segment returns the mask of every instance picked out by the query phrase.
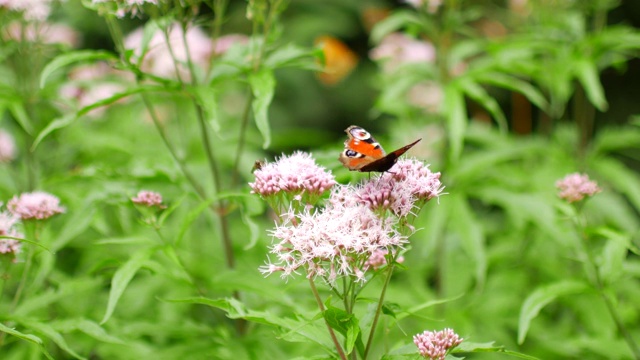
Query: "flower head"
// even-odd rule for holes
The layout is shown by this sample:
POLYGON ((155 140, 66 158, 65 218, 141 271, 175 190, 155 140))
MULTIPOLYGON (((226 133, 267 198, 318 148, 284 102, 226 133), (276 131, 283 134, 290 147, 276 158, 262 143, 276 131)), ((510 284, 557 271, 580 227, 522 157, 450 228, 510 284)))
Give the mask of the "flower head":
POLYGON ((61 44, 72 47, 78 44, 79 40, 79 34, 73 28, 61 23, 40 22, 36 23, 23 23, 19 21, 15 21, 6 26, 6 31, 5 38, 17 41, 23 41, 47 44, 61 44))
POLYGON ((0 163, 7 163, 14 159, 16 155, 15 152, 16 152, 15 147, 16 149, 15 143, 12 136, 7 132, 3 130, 0 130, 0 163))
POLYGON ((162 203, 162 197, 159 193, 151 191, 143 191, 138 192, 137 196, 131 199, 133 203, 144 206, 149 207, 157 207, 161 209, 166 207, 162 203))
POLYGON ((46 219, 58 213, 62 213, 66 210, 60 206, 60 200, 55 196, 45 192, 39 191, 28 193, 23 193, 18 196, 15 196, 8 202, 7 207, 12 214, 24 220, 29 220, 34 219, 39 220, 46 219))
POLYGON ((582 200, 588 196, 592 196, 601 191, 596 182, 589 179, 588 175, 577 173, 572 173, 557 181, 556 186, 560 191, 558 195, 560 198, 565 200, 570 203, 582 200))
MULTIPOLYGON (((283 277, 296 273, 302 268, 306 270, 307 277, 312 278, 320 277, 333 286, 337 278, 345 276, 353 277, 357 282, 366 282, 365 275, 368 268, 367 261, 382 249, 390 249, 401 246, 407 242, 407 237, 399 234, 393 227, 394 222, 387 218, 385 222, 366 206, 331 199, 326 207, 313 213, 308 209, 300 213, 291 212, 283 216, 284 222, 271 232, 274 240, 279 240, 272 245, 270 252, 276 256, 277 260, 275 264, 270 263, 260 270, 267 275, 280 270, 283 277)), ((344 186, 337 186, 332 192, 332 196, 342 196, 344 186)))
POLYGON ((421 201, 426 201, 439 196, 444 188, 440 181, 440 173, 432 173, 427 165, 415 159, 401 159, 390 169, 389 173, 385 173, 378 178, 363 184, 356 189, 355 194, 358 201, 365 204, 374 210, 390 210, 397 216, 406 216, 412 212, 416 202, 421 201))
POLYGON ((420 355, 427 359, 434 360, 444 360, 449 350, 460 344, 464 340, 448 328, 441 331, 425 331, 421 334, 418 334, 413 337, 414 342, 418 348, 420 355))
POLYGON ((295 193, 306 192, 315 195, 320 195, 331 188, 336 184, 334 176, 323 167, 317 165, 311 154, 298 151, 289 156, 284 155, 275 162, 262 165, 260 169, 258 169, 254 172, 255 178, 255 182, 249 184, 253 193, 266 197, 282 192, 289 193, 295 193))

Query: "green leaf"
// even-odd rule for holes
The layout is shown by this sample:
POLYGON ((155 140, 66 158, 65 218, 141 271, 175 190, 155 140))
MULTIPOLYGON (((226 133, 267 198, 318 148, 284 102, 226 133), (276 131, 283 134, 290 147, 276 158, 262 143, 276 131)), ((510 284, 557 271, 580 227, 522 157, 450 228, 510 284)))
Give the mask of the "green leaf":
POLYGON ((175 244, 178 246, 183 240, 186 233, 195 220, 199 217, 201 213, 209 207, 216 199, 208 199, 204 200, 190 211, 189 211, 185 217, 181 222, 181 226, 177 238, 176 236, 175 244))
POLYGON ((362 343, 359 323, 358 319, 353 314, 349 314, 343 310, 329 305, 323 313, 323 316, 331 328, 336 330, 345 337, 345 348, 348 355, 352 352, 357 341, 359 341, 359 346, 363 348, 358 350, 364 353, 364 347, 362 343))
POLYGON ((31 334, 25 334, 14 329, 8 327, 1 323, 0 324, 0 331, 4 332, 17 337, 23 340, 25 340, 36 344, 47 359, 51 360, 55 360, 47 351, 41 338, 31 334))
POLYGON ((371 32, 370 39, 373 43, 377 44, 387 35, 410 25, 422 25, 418 14, 414 11, 396 11, 383 20, 377 23, 371 32))
POLYGON ((111 288, 107 308, 104 316, 100 323, 101 325, 107 322, 111 316, 121 296, 131 280, 146 260, 150 257, 151 253, 150 249, 143 249, 132 255, 132 257, 121 267, 117 270, 111 282, 111 288))
POLYGON ((617 280, 624 273, 623 266, 629 250, 633 247, 630 235, 621 233, 609 228, 599 228, 596 232, 607 240, 601 252, 601 258, 598 270, 604 282, 608 284, 617 280))
POLYGON ((272 70, 267 69, 261 69, 260 71, 250 74, 248 79, 252 90, 253 96, 252 107, 257 128, 260 132, 264 140, 263 147, 265 149, 270 145, 271 139, 270 128, 268 116, 268 110, 274 94, 276 83, 272 70))
POLYGON ((497 101, 492 97, 477 83, 471 79, 465 78, 461 78, 459 82, 462 91, 488 111, 495 120, 498 125, 498 127, 502 133, 506 133, 508 129, 508 126, 506 118, 497 101))
POLYGON ((466 111, 464 97, 455 80, 445 88, 444 110, 447 118, 449 147, 450 151, 449 156, 451 161, 455 163, 459 158, 462 152, 464 141, 464 136, 467 124, 466 111))
POLYGON ((268 55, 264 61, 264 65, 266 68, 273 69, 287 67, 293 67, 316 71, 322 70, 322 67, 318 64, 318 60, 322 53, 321 49, 308 49, 300 47, 294 44, 288 44, 278 48, 268 55))
POLYGON ((605 97, 603 88, 599 78, 598 70, 595 64, 587 59, 582 59, 575 62, 574 67, 577 77, 584 89, 591 103, 600 111, 606 111, 608 104, 605 97))
POLYGON ((636 211, 640 211, 640 176, 635 172, 626 167, 623 163, 611 157, 599 157, 590 162, 591 168, 595 170, 601 178, 604 178, 615 190, 624 194, 627 196, 629 202, 635 207, 636 211))
POLYGON ((564 280, 550 285, 546 285, 538 288, 525 299, 520 312, 518 328, 518 344, 522 344, 525 339, 532 320, 537 316, 542 308, 559 297, 583 292, 589 289, 589 286, 584 282, 572 280, 564 280))
POLYGON ((483 343, 475 343, 467 341, 463 341, 463 342, 451 351, 451 354, 468 353, 479 353, 496 352, 501 353, 515 357, 532 360, 539 360, 539 358, 528 355, 513 351, 507 350, 502 346, 497 346, 493 345, 493 342, 483 343))
POLYGON ((80 51, 75 51, 61 54, 48 63, 43 70, 40 77, 40 88, 44 87, 49 76, 57 70, 63 67, 74 63, 86 61, 105 60, 118 60, 117 56, 113 53, 101 50, 84 50, 80 51))
POLYGON ((31 319, 25 318, 16 318, 15 320, 31 330, 39 332, 52 341, 61 349, 66 352, 73 357, 77 359, 83 360, 87 359, 78 354, 67 344, 62 335, 51 326, 42 322, 31 319))
POLYGON ((488 74, 484 73, 476 75, 475 78, 479 81, 520 93, 539 108, 544 110, 548 108, 549 104, 545 98, 539 90, 528 82, 519 79, 504 73, 492 72, 488 74))
POLYGON ((18 124, 22 127, 25 132, 30 135, 33 135, 34 131, 31 121, 24 107, 24 105, 21 101, 17 99, 12 97, 8 105, 8 108, 18 124))
POLYGON ((53 323, 53 325, 58 331, 69 332, 77 330, 82 332, 92 337, 97 340, 107 343, 124 345, 126 343, 122 340, 109 334, 98 324, 91 320, 83 318, 71 319, 53 323))
POLYGON ((188 91, 192 94, 196 101, 204 110, 206 121, 213 130, 219 137, 220 133, 220 123, 216 91, 214 87, 208 86, 193 86, 188 88, 188 91))
POLYGON ((110 105, 119 100, 135 94, 155 91, 160 92, 164 92, 172 90, 171 87, 167 86, 140 85, 128 89, 124 91, 81 108, 77 113, 67 114, 50 122, 37 136, 31 148, 33 152, 41 141, 52 132, 70 125, 78 118, 88 113, 92 110, 100 107, 110 105))
POLYGON ((209 299, 202 297, 191 297, 193 298, 165 300, 171 302, 184 303, 201 304, 217 308, 226 312, 228 317, 234 319, 242 318, 254 322, 282 328, 288 330, 288 332, 280 336, 283 340, 301 342, 308 342, 310 341, 319 345, 329 352, 333 350, 333 344, 329 338, 324 324, 320 327, 314 327, 306 321, 295 320, 287 318, 270 311, 263 312, 246 309, 246 307, 236 299, 228 298, 209 299))
POLYGON ((475 276, 477 284, 477 288, 480 289, 484 286, 487 268, 487 260, 485 248, 485 236, 483 232, 483 228, 474 215, 466 198, 460 195, 449 195, 446 200, 452 202, 450 219, 455 219, 455 225, 448 230, 459 233, 463 249, 472 260, 475 268, 475 276), (465 224, 461 227, 457 224, 465 224))
POLYGON ((67 114, 59 118, 57 118, 50 122, 37 136, 32 145, 31 151, 35 151, 36 148, 43 139, 48 135, 54 131, 61 128, 68 126, 74 122, 77 118, 76 114, 67 114))
POLYGON ((48 248, 40 243, 40 242, 27 239, 3 235, 0 235, 0 239, 10 239, 15 240, 33 245, 39 247, 52 254, 56 253, 52 251, 48 248))
POLYGON ((7 326, 0 322, 0 331, 4 332, 17 337, 23 340, 25 340, 33 343, 39 345, 43 345, 43 343, 42 339, 34 335, 30 334, 25 334, 12 328, 7 327, 7 326))

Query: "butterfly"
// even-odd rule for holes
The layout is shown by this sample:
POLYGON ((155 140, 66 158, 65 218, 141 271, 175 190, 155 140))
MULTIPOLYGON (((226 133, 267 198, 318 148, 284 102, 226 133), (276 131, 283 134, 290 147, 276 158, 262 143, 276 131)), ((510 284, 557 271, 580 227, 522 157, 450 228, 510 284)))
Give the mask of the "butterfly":
POLYGON ((387 155, 381 146, 370 134, 370 133, 361 127, 352 125, 345 130, 349 137, 345 142, 345 148, 338 158, 340 162, 351 171, 370 172, 386 172, 396 163, 397 159, 422 139, 419 139, 407 145, 388 154, 387 155))

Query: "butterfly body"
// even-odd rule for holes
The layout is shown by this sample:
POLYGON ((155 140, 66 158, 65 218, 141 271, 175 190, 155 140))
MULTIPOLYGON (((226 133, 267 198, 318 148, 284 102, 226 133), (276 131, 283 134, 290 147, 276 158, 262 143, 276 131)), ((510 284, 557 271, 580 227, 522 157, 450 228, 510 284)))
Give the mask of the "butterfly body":
POLYGON ((361 127, 352 125, 348 128, 345 131, 349 137, 345 142, 345 148, 339 158, 340 162, 351 171, 370 172, 386 172, 396 163, 397 159, 422 139, 419 139, 410 144, 405 146, 390 153, 387 155, 381 146, 370 134, 370 133, 361 127))

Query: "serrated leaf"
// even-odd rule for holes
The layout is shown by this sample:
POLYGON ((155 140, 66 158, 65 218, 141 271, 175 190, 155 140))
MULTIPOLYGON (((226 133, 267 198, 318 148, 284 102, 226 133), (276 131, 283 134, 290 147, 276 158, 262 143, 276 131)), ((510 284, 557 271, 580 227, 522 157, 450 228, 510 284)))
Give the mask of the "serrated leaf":
POLYGON ((260 71, 250 74, 248 79, 252 90, 253 95, 252 108, 256 125, 264 140, 263 145, 265 149, 270 145, 271 139, 268 111, 271 102, 275 91, 276 82, 271 70, 267 69, 261 69, 260 71))
POLYGON ((134 276, 147 259, 150 257, 151 253, 150 249, 144 249, 133 254, 131 258, 122 266, 116 271, 111 282, 111 288, 106 311, 104 316, 100 323, 101 325, 108 321, 116 307, 119 300, 124 291, 134 276))
POLYGON ((364 352, 364 346, 361 340, 361 334, 358 320, 353 314, 349 314, 344 310, 331 306, 327 306, 326 310, 323 312, 323 316, 331 328, 336 330, 345 337, 345 349, 347 354, 351 353, 358 342, 360 352, 364 352))
POLYGON ((84 50, 80 51, 75 51, 61 54, 48 63, 44 68, 40 76, 40 87, 43 88, 47 80, 52 73, 61 68, 74 63, 86 61, 105 60, 117 60, 117 56, 113 53, 101 50, 84 50))
POLYGON ((522 344, 524 341, 531 323, 537 316, 542 308, 559 297, 583 292, 589 289, 589 286, 584 282, 572 280, 565 280, 550 285, 546 285, 538 288, 526 298, 522 306, 519 317, 518 332, 518 344, 522 344))
POLYGON ((593 105, 600 111, 606 111, 608 104, 604 94, 604 90, 600 81, 597 67, 594 63, 586 59, 581 59, 575 62, 574 66, 574 70, 578 79, 583 87, 588 98, 593 105))

